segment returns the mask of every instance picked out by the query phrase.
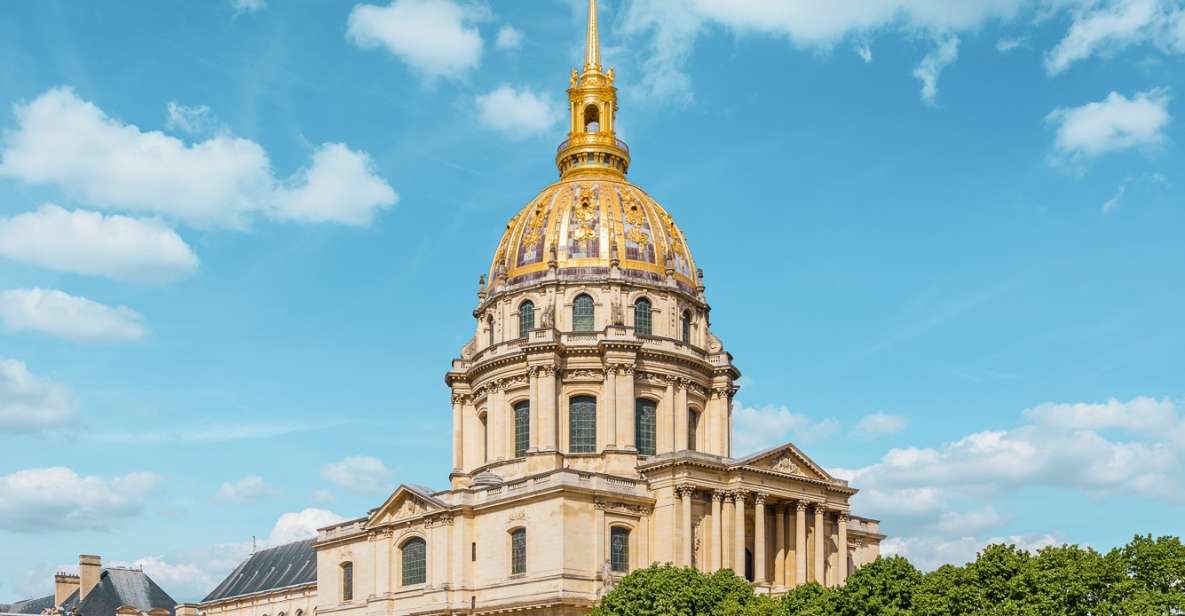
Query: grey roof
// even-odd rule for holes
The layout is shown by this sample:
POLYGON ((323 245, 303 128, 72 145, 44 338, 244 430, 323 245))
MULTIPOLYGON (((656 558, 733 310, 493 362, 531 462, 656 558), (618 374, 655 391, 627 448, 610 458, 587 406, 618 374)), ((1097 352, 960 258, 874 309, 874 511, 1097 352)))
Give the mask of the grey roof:
POLYGON ((48 609, 54 607, 54 594, 44 597, 19 601, 0 609, 0 612, 14 614, 40 614, 43 609, 48 609))
POLYGON ((315 540, 310 539, 271 548, 257 552, 233 570, 228 577, 203 599, 203 603, 316 582, 316 554, 313 546, 315 540))
POLYGON ((108 568, 103 571, 98 582, 79 605, 75 594, 63 602, 63 607, 77 605, 77 612, 82 616, 112 616, 119 607, 130 606, 142 611, 146 611, 158 608, 167 609, 172 615, 177 602, 142 571, 122 568, 108 568))

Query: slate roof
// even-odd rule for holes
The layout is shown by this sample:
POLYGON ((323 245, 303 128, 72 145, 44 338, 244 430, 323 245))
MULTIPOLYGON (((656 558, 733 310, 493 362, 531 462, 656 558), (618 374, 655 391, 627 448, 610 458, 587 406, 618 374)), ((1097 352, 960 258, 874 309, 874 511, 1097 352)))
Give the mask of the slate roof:
POLYGON ((42 610, 54 607, 54 594, 44 597, 19 601, 7 606, 1 606, 0 612, 14 614, 39 614, 42 610))
POLYGON ((80 616, 112 616, 120 606, 130 606, 142 611, 160 608, 166 609, 173 615, 177 602, 142 571, 118 568, 108 568, 103 571, 95 588, 90 591, 80 605, 75 594, 62 603, 68 612, 75 605, 80 616))
POLYGON ((228 577, 203 599, 202 603, 217 601, 235 597, 316 582, 316 554, 313 546, 315 540, 310 539, 271 548, 257 552, 233 570, 228 577))

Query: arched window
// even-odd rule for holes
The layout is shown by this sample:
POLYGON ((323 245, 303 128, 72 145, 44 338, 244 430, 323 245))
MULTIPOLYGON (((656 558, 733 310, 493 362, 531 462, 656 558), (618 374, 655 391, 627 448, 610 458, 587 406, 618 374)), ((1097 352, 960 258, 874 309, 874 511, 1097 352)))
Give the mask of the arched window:
POLYGON ((599 108, 595 105, 591 105, 586 106, 584 112, 584 120, 585 132, 594 133, 599 131, 599 108))
POLYGON ((640 298, 635 303, 635 330, 637 334, 644 335, 652 335, 651 302, 645 298, 640 298))
POLYGON ((526 547, 526 530, 521 527, 512 531, 510 535, 511 541, 511 575, 517 575, 526 573, 526 560, 527 556, 526 547))
POLYGON ((690 311, 684 311, 681 318, 682 338, 683 343, 687 344, 691 344, 691 315, 690 311))
POLYGON ((488 426, 488 414, 485 412, 481 412, 478 417, 480 425, 481 445, 483 463, 489 461, 488 458, 489 449, 488 442, 489 435, 488 426))
POLYGON ((514 405, 514 416, 515 424, 514 429, 515 457, 524 457, 529 446, 530 424, 530 406, 528 401, 522 401, 514 405))
POLYGON ((533 302, 528 300, 521 304, 519 310, 519 337, 524 338, 528 337, 530 332, 535 326, 535 308, 533 302))
POLYGON ((610 554, 610 560, 611 570, 615 572, 628 572, 630 559, 629 554, 629 549, 630 529, 614 525, 611 529, 610 554))
POLYGON ((574 299, 573 308, 573 331, 593 331, 595 326, 595 312, 593 299, 588 294, 581 294, 574 299))
POLYGON ((493 317, 489 317, 487 321, 488 346, 492 347, 495 343, 495 334, 494 321, 493 317))
POLYGON ((688 417, 688 436, 687 449, 694 451, 697 449, 697 435, 700 413, 689 408, 688 417))
POLYGON ((656 451, 656 404, 653 400, 638 398, 635 404, 635 427, 636 445, 639 453, 643 455, 654 456, 656 451))
POLYGON ((343 602, 353 601, 353 566, 352 562, 345 562, 340 565, 341 573, 341 594, 343 602))
POLYGON ((426 544, 424 540, 419 538, 412 538, 403 544, 401 549, 402 557, 402 585, 407 586, 411 585, 422 584, 426 582, 426 544))
POLYGON ((570 441, 569 452, 574 453, 596 453, 596 422, 597 416, 596 399, 588 396, 578 396, 570 399, 569 412, 569 431, 570 441))

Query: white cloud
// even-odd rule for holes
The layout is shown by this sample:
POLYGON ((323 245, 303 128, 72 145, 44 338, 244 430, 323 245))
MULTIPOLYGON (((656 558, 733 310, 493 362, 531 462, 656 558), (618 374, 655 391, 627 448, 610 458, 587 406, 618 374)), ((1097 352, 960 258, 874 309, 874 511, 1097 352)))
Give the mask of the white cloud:
POLYGON ((495 44, 498 49, 503 50, 510 50, 517 49, 521 46, 523 39, 523 34, 521 30, 509 25, 504 25, 498 31, 495 44))
POLYGON ((1022 37, 1018 38, 1006 38, 998 40, 996 44, 996 50, 1002 53, 1007 53, 1018 49, 1026 43, 1026 38, 1022 37))
POLYGON ((323 144, 315 154, 312 169, 299 171, 286 181, 274 178, 266 151, 255 142, 222 134, 191 145, 158 131, 145 131, 110 117, 96 106, 79 98, 71 88, 61 87, 51 89, 30 103, 15 106, 18 128, 5 133, 0 175, 58 187, 72 196, 101 208, 153 214, 201 227, 245 228, 254 214, 290 219, 358 224, 380 209, 394 204, 394 193, 382 179, 371 175, 366 154, 349 152, 340 144, 323 144), (319 194, 317 187, 364 180, 362 188, 350 192, 339 210, 318 200, 311 204, 297 198, 305 193, 319 194), (347 173, 334 184, 321 175, 335 171, 347 173))
POLYGON ((23 362, 11 359, 0 358, 0 432, 21 433, 35 433, 68 425, 75 417, 75 400, 65 386, 31 373, 23 362))
POLYGON ((793 412, 785 406, 767 406, 760 408, 747 407, 739 403, 733 413, 734 431, 734 448, 739 457, 791 441, 804 442, 819 440, 837 432, 840 424, 831 418, 817 421, 805 415, 793 412))
POLYGON ((1138 93, 1130 99, 1116 92, 1111 92, 1104 100, 1070 108, 1059 108, 1047 115, 1046 122, 1057 125, 1054 147, 1058 159, 1073 161, 1094 157, 1109 152, 1141 147, 1157 146, 1165 141, 1164 131, 1171 119, 1167 109, 1169 95, 1167 89, 1154 89, 1138 93))
POLYGON ((276 207, 272 215, 277 218, 305 222, 334 222, 358 226, 368 226, 378 211, 395 205, 398 197, 392 188, 381 178, 375 175, 372 162, 366 153, 351 151, 345 144, 322 144, 314 154, 311 168, 299 171, 289 183, 292 187, 278 189, 276 207))
POLYGON ((484 42, 474 22, 484 18, 486 13, 473 6, 448 0, 394 0, 388 6, 364 4, 355 5, 348 18, 347 38, 361 48, 383 47, 429 79, 442 77, 457 78, 479 65, 484 42))
POLYGON ((862 42, 855 47, 855 50, 858 56, 866 63, 871 63, 873 59, 873 55, 871 47, 867 42, 862 42))
POLYGON ((513 139, 523 139, 545 134, 553 128, 561 116, 560 107, 547 98, 537 94, 528 88, 519 90, 507 84, 503 84, 491 92, 476 96, 480 124, 513 139))
POLYGON ((921 97, 927 104, 934 104, 937 96, 937 84, 938 78, 942 71, 956 60, 958 56, 959 40, 958 36, 950 36, 937 43, 936 48, 925 56, 912 73, 914 77, 922 82, 921 97))
POLYGON ((143 337, 146 332, 142 316, 126 306, 113 307, 84 298, 73 296, 58 290, 34 288, 0 291, 0 320, 8 331, 35 331, 78 342, 117 342, 137 340, 143 337))
POLYGON ((1059 74, 1075 63, 1097 54, 1112 53, 1134 44, 1151 43, 1167 53, 1185 53, 1185 37, 1180 29, 1185 20, 1185 8, 1178 7, 1175 0, 1116 0, 1108 3, 1088 2, 1078 11, 1066 36, 1045 57, 1045 68, 1050 75, 1059 74))
POLYGON ((1101 210, 1104 216, 1120 206, 1122 201, 1122 198, 1126 190, 1126 184, 1121 184, 1113 196, 1103 203, 1101 210))
POLYGON ((330 511, 314 508, 307 508, 299 512, 286 513, 281 516, 273 527, 267 541, 268 545, 275 546, 316 537, 317 529, 344 521, 346 518, 330 511))
POLYGON ((314 500, 315 502, 325 504, 334 502, 336 499, 335 495, 331 492, 327 490, 316 490, 313 495, 314 500))
POLYGON ((254 13, 259 11, 266 7, 266 0, 231 0, 231 4, 236 13, 254 13))
POLYGON ((1028 534, 981 539, 970 535, 958 535, 948 538, 932 536, 910 537, 889 537, 881 545, 881 554, 887 556, 899 555, 905 557, 921 569, 925 571, 933 570, 944 564, 962 565, 976 559, 977 554, 989 545, 998 544, 1012 545, 1031 552, 1035 552, 1044 547, 1063 544, 1051 534, 1028 534))
POLYGON ((149 496, 160 483, 160 478, 152 473, 140 472, 116 477, 80 476, 66 466, 23 470, 0 477, 0 529, 20 533, 40 533, 65 530, 108 530, 119 521, 137 515, 143 510, 149 496))
POLYGON ((1141 397, 1124 402, 1112 399, 1102 403, 1046 403, 1023 411, 1021 424, 1007 429, 973 433, 937 447, 893 448, 877 463, 858 469, 834 471, 862 491, 853 498, 854 510, 879 518, 902 552, 924 564, 950 562, 971 555, 986 542, 977 537, 1012 520, 1009 512, 998 509, 1006 502, 1002 497, 1026 490, 1064 489, 1098 500, 1126 496, 1178 502, 1185 498, 1185 480, 1178 471, 1185 463, 1185 417, 1173 400, 1141 397))
POLYGON ((166 129, 197 135, 222 132, 226 130, 214 116, 210 108, 206 105, 192 106, 186 106, 171 100, 167 105, 166 129))
POLYGON ((854 428, 855 432, 863 436, 872 438, 890 435, 901 432, 908 423, 905 417, 881 412, 876 412, 862 417, 856 424, 854 428))
POLYGON ((322 469, 323 478, 343 488, 356 492, 367 494, 379 494, 389 491, 392 487, 392 473, 381 461, 372 457, 362 456, 346 457, 343 461, 325 465, 322 469))
POLYGON ((164 283, 189 275, 198 269, 199 260, 187 243, 175 232, 157 220, 145 220, 80 210, 68 211, 56 205, 45 204, 35 211, 0 219, 0 254, 13 260, 57 271, 104 277, 126 282, 164 283))
POLYGON ((231 502, 266 499, 275 496, 278 492, 265 482, 263 478, 257 475, 248 475, 235 482, 223 482, 214 498, 219 501, 226 502, 231 502))

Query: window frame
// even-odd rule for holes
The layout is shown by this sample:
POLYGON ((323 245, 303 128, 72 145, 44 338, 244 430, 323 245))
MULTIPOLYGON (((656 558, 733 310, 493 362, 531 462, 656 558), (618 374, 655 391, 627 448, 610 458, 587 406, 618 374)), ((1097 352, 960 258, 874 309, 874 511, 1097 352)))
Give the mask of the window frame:
POLYGON ((596 325, 596 315, 595 300, 587 293, 580 293, 573 299, 572 308, 572 331, 579 332, 590 332, 595 331, 596 325), (587 309, 587 314, 584 314, 584 309, 587 309))
POLYGON ((569 438, 568 449, 570 453, 597 453, 597 424, 598 402, 596 396, 584 395, 574 395, 569 398, 568 418, 569 438), (590 411, 590 416, 578 416, 578 411, 582 414, 590 411))
POLYGON ((525 575, 527 570, 527 531, 525 527, 517 527, 509 531, 510 543, 510 576, 516 576, 525 575))
POLYGON ((636 334, 640 335, 649 336, 653 335, 653 304, 647 297, 640 297, 634 303, 634 326, 636 334))
POLYGON ((400 555, 400 585, 405 587, 426 584, 427 576, 427 541, 421 537, 413 536, 399 545, 400 555), (418 562, 418 571, 411 571, 411 573, 418 573, 418 579, 409 577, 409 563, 415 564, 414 560, 408 561, 409 550, 414 546, 418 547, 420 551, 418 562))
POLYGON ((530 446, 530 403, 527 399, 516 403, 512 407, 514 422, 514 457, 517 458, 525 457, 526 453, 530 446))
POLYGON ((533 301, 529 300, 524 300, 519 307, 519 338, 528 338, 531 330, 535 329, 535 307, 533 301))
POLYGON ((635 399, 635 447, 640 455, 652 456, 656 455, 657 443, 657 414, 658 402, 650 398, 640 397, 635 399))
POLYGON ((346 561, 339 564, 340 586, 340 594, 342 603, 353 601, 354 588, 353 561, 346 561))
POLYGON ((609 543, 610 563, 610 570, 615 573, 628 573, 630 570, 630 542, 632 533, 632 529, 626 526, 616 525, 610 527, 610 539, 609 543))

